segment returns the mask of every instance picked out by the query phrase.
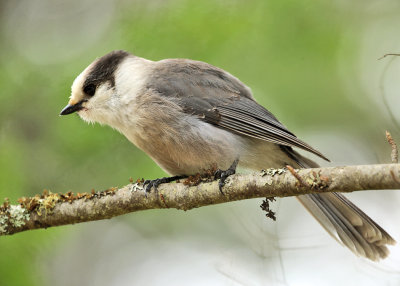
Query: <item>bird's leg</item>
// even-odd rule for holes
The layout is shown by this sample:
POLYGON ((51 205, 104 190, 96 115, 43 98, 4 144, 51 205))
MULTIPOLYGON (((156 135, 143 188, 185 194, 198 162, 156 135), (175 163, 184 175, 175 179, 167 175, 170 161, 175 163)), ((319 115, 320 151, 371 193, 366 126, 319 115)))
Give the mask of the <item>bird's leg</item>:
POLYGON ((174 181, 188 177, 185 175, 177 175, 179 176, 165 177, 152 180, 146 180, 143 182, 143 186, 145 186, 145 194, 150 193, 152 187, 154 187, 155 191, 157 191, 157 189, 160 184, 173 182, 174 181))
POLYGON ((236 173, 236 169, 239 161, 239 159, 236 159, 228 169, 224 171, 219 169, 216 170, 215 175, 214 173, 215 178, 219 178, 219 189, 222 195, 224 195, 222 188, 225 184, 225 180, 231 175, 235 174, 236 173))

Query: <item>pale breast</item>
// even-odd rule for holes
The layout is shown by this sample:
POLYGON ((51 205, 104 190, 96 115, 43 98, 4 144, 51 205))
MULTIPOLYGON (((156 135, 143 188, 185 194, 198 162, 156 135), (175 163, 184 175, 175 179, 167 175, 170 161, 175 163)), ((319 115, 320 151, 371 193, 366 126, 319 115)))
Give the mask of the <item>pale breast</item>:
MULTIPOLYGON (((177 175, 182 174, 189 175, 202 172, 214 166, 223 169, 227 169, 235 159, 239 157, 243 144, 241 136, 236 135, 201 121, 197 118, 182 113, 177 117, 168 121, 164 121, 161 117, 149 126, 142 125, 140 129, 142 130, 140 135, 136 134, 133 139, 134 143, 151 157, 162 168, 171 175, 177 175)), ((127 135, 128 139, 131 136, 127 135)))

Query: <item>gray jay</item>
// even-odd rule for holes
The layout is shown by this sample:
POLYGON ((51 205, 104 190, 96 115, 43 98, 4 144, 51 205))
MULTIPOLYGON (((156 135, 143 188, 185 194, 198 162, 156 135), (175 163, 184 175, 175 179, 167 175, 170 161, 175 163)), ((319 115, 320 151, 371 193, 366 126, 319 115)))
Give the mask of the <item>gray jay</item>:
MULTIPOLYGON (((327 160, 321 153, 296 137, 271 113, 256 102, 250 89, 238 79, 224 70, 203 62, 185 59, 167 59, 159 61, 152 61, 136 56, 124 51, 113 51, 90 64, 73 82, 72 91, 68 105, 61 112, 61 116, 77 112, 82 119, 88 122, 96 122, 109 125, 123 134, 134 144, 145 152, 164 170, 176 178, 203 172, 213 166, 226 171, 221 173, 221 187, 225 177, 233 173, 237 164, 243 168, 257 170, 268 168, 281 168, 288 165, 298 168, 317 167, 316 163, 304 157, 292 148, 296 147, 308 151, 327 160)), ((376 261, 386 257, 389 253, 386 245, 395 244, 395 240, 381 227, 362 211, 341 194, 337 193, 303 195, 296 197, 330 234, 333 238, 342 243, 357 255, 376 261)), ((169 180, 155 180, 147 183, 152 187, 169 180)))

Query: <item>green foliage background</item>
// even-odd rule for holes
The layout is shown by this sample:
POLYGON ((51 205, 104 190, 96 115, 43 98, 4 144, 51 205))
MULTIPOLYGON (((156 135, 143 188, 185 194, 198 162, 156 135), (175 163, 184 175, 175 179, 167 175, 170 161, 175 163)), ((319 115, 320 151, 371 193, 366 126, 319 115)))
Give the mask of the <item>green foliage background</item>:
MULTIPOLYGON (((325 145, 323 139, 314 140, 313 134, 325 134, 339 131, 362 141, 374 152, 384 148, 383 132, 390 124, 383 112, 375 108, 372 100, 368 97, 357 75, 364 24, 391 12, 374 13, 359 1, 297 1, 293 0, 277 1, 254 0, 250 1, 118 1, 106 7, 113 8, 97 16, 112 14, 99 35, 83 48, 73 51, 81 45, 75 38, 80 29, 68 29, 68 23, 84 18, 98 5, 95 1, 75 6, 70 18, 65 19, 65 29, 58 29, 62 39, 60 46, 67 42, 67 47, 58 49, 46 39, 47 29, 52 29, 52 22, 27 40, 18 25, 11 25, 14 11, 21 8, 11 0, 0 3, 2 26, 0 37, 0 197, 8 197, 14 203, 18 197, 33 195, 47 189, 55 192, 99 190, 127 184, 129 177, 155 178, 165 175, 148 157, 130 143, 121 135, 107 127, 87 125, 76 116, 59 117, 58 113, 67 102, 72 81, 92 60, 114 49, 123 49, 152 60, 175 57, 188 58, 205 61, 220 67, 237 76, 252 89, 256 98, 301 138, 309 137, 313 145, 330 157, 335 165, 336 151, 325 145), (29 51, 29 55, 19 48, 15 44, 20 43, 29 51), (345 87, 344 81, 353 81, 351 90, 345 87), (43 64, 40 59, 54 59, 43 64), (59 55, 68 54, 66 58, 59 55)), ((35 265, 41 259, 52 256, 71 234, 78 231, 74 226, 70 226, 38 231, 32 231, 0 239, 0 285, 43 285, 47 280, 35 265)), ((71 9, 68 5, 48 3, 55 10, 71 9)), ((29 19, 32 4, 27 6, 21 21, 29 19)), ((375 61, 381 55, 377 51, 369 61, 375 61)), ((81 37, 91 37, 89 32, 81 37)))

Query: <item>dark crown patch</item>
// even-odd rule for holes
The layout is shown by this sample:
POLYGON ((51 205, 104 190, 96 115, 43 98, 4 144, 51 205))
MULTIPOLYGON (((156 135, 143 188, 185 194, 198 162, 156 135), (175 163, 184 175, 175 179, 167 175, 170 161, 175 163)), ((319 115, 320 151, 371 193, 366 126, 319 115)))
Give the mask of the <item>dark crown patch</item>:
POLYGON ((105 82, 109 82, 113 88, 115 85, 115 78, 114 74, 117 68, 122 61, 124 59, 130 55, 128 52, 121 50, 116 50, 118 51, 113 51, 109 53, 98 59, 94 65, 91 69, 83 85, 83 91, 88 86, 93 85, 96 87, 105 82))

